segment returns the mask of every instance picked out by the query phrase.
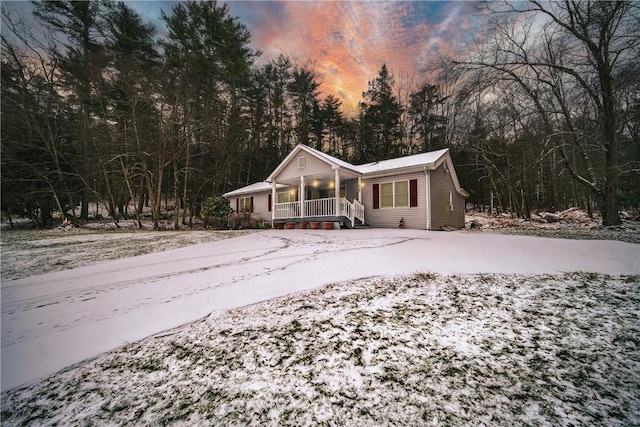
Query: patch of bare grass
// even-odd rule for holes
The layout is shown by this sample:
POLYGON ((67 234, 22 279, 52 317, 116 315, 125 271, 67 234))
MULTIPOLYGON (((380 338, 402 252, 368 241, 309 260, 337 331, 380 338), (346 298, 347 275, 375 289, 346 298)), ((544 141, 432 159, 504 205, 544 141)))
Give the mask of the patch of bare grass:
POLYGON ((420 272, 410 276, 391 279, 370 279, 334 285, 241 308, 129 345, 89 363, 52 376, 39 383, 8 391, 2 395, 2 424, 70 425, 117 424, 307 425, 312 424, 347 425, 636 425, 640 419, 640 360, 638 309, 640 302, 639 276, 612 277, 578 271, 561 276, 478 275, 466 276, 443 276, 420 272))

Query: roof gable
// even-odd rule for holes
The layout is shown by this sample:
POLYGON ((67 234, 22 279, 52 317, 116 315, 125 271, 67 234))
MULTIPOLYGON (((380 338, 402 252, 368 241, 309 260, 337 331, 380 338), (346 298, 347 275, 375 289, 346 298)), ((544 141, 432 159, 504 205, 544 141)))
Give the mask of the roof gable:
POLYGON ((317 150, 302 144, 298 144, 285 158, 266 179, 267 182, 272 182, 288 165, 292 161, 302 152, 306 153, 313 156, 323 162, 334 168, 344 168, 352 171, 359 174, 359 172, 356 167, 349 163, 317 150))

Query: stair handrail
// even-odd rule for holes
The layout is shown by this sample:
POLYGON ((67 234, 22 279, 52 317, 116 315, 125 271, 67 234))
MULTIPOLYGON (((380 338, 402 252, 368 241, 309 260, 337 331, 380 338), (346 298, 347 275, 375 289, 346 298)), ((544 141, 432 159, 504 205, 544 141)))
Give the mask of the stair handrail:
POLYGON ((354 199, 353 208, 354 206, 354 217, 360 220, 362 224, 365 224, 365 212, 364 205, 356 199, 354 199))
POLYGON ((341 211, 342 215, 348 218, 351 224, 352 229, 355 225, 354 214, 354 207, 352 203, 350 202, 345 198, 341 198, 341 211))

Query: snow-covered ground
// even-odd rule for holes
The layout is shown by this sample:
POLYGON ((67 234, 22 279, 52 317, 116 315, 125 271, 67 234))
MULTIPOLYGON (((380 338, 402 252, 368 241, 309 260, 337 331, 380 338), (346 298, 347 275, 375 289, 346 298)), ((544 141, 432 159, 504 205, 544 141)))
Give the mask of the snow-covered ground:
POLYGON ((586 211, 578 208, 570 208, 563 211, 554 213, 544 212, 532 212, 530 220, 512 217, 508 214, 494 215, 477 212, 467 212, 465 218, 466 228, 472 230, 536 236, 575 239, 591 239, 624 241, 634 243, 640 243, 640 221, 637 216, 622 211, 622 224, 618 226, 602 226, 602 219, 597 213, 591 218, 586 211))
MULTIPOLYGON (((283 385, 283 392, 272 391, 280 382, 254 379, 255 365, 244 361, 244 341, 236 341, 216 324, 237 324, 251 332, 252 322, 264 322, 263 335, 253 335, 258 342, 289 340, 288 330, 281 331, 282 316, 291 315, 286 322, 302 325, 304 319, 320 328, 311 337, 317 345, 342 335, 326 362, 298 368, 305 379, 313 372, 330 382, 327 391, 342 390, 342 376, 363 375, 340 350, 343 345, 364 356, 335 324, 326 324, 327 308, 315 298, 354 287, 366 299, 369 286, 377 304, 389 299, 388 316, 403 316, 402 311, 415 309, 409 300, 405 309, 392 289, 411 289, 431 295, 438 286, 488 286, 512 294, 511 304, 521 308, 530 304, 528 292, 539 292, 536 283, 545 283, 541 290, 559 287, 555 297, 565 300, 574 293, 571 283, 599 284, 605 293, 622 286, 633 304, 624 306, 623 319, 617 309, 599 315, 612 324, 627 324, 631 315, 638 327, 638 278, 618 275, 640 275, 640 245, 609 241, 548 239, 464 231, 448 233, 413 230, 274 230, 20 279, 2 281, 2 419, 8 425, 19 424, 34 416, 33 423, 81 424, 94 419, 99 424, 160 423, 172 413, 185 424, 234 407, 229 424, 270 423, 271 418, 251 414, 256 403, 247 391, 256 386, 260 397, 269 386, 279 407, 268 407, 275 424, 299 417, 316 417, 316 423, 331 415, 329 423, 342 424, 352 419, 362 424, 403 423, 395 411, 380 409, 394 406, 385 396, 413 396, 412 370, 396 374, 405 381, 391 386, 397 395, 382 387, 380 405, 366 409, 354 404, 341 411, 348 397, 372 399, 373 393, 344 395, 338 407, 321 400, 310 412, 298 413, 308 402, 283 385), (206 353, 207 360, 191 369, 171 361, 171 338, 144 338, 181 326, 169 335, 175 338, 186 332, 183 342, 203 342, 203 348, 186 346, 182 358, 187 362, 206 353), (207 395, 177 393, 175 399, 167 397, 178 389, 191 387, 183 375, 195 379, 203 375, 216 390, 204 413, 196 403, 208 396, 194 381, 194 388, 207 395), (217 363, 223 371, 231 366, 225 386, 221 386, 202 372, 217 363), (286 300, 267 301, 301 291, 291 301, 304 301, 309 307, 299 312, 288 309, 286 300), (359 418, 347 409, 354 406, 371 413, 373 418, 359 418), (226 353, 242 360, 232 366, 229 358, 211 360, 226 353), (118 418, 129 407, 136 407, 132 419, 118 418), (79 365, 40 382, 40 378, 75 364, 79 365), (248 389, 234 389, 233 381, 249 381, 248 389), (148 386, 155 397, 164 396, 164 404, 147 396, 148 386), (150 366, 157 363, 168 366, 166 374, 150 366), (617 277, 606 277, 584 273, 565 275, 569 272, 593 272, 617 277), (135 382, 148 373, 151 383, 135 382), (510 288, 522 281, 523 292, 510 288), (219 340, 206 343, 206 338, 220 335, 219 340), (343 284, 327 288, 321 286, 336 282, 343 284), (280 310, 282 315, 260 315, 280 310), (224 393, 233 393, 233 404, 224 393), (99 408, 92 407, 101 395, 99 408), (364 280, 373 277, 397 278, 364 280), (477 277, 465 274, 486 273, 477 277), (128 344, 112 353, 104 353, 128 344), (555 275, 537 277, 531 274, 555 275)), ((468 339, 458 334, 484 327, 499 339, 504 335, 489 319, 475 325, 464 322, 453 330, 447 328, 459 321, 436 317, 428 343, 446 339, 453 347, 467 346, 468 339)), ((625 360, 611 366, 632 370, 626 381, 638 386, 638 340, 617 340, 614 344, 623 346, 625 360)), ((77 244, 59 242, 62 250, 92 258, 92 248, 103 243, 83 245, 79 236, 77 244)), ((443 424, 450 424, 438 409, 440 401, 456 395, 442 390, 443 396, 421 401, 443 424)), ((385 320, 374 333, 395 340, 407 323, 392 327, 385 320)), ((445 306, 435 296, 416 311, 418 319, 445 306)), ((622 410, 624 420, 638 419, 637 393, 622 410)), ((569 321, 582 322, 579 310, 558 313, 560 327, 569 321)), ((596 333, 583 344, 595 348, 612 337, 596 333)), ((536 324, 525 323, 518 328, 526 337, 536 333, 536 324)), ((453 405, 475 417, 475 409, 452 399, 453 405)), ((468 321, 475 319, 472 305, 459 309, 468 321)), ((164 245, 161 237, 144 242, 153 250, 164 245)), ((281 358, 300 349, 276 346, 281 358)), ((406 364, 410 353, 400 353, 390 360, 406 364)), ((478 304, 489 307, 495 300, 478 295, 478 304)), ((580 300, 574 303, 590 313, 593 303, 580 300)), ((3 268, 13 262, 2 245, 3 268)), ((315 396, 308 383, 299 384, 305 395, 315 396)), ((485 364, 485 355, 476 352, 468 356, 485 364)), ((376 361, 378 367, 395 366, 387 359, 376 361)), ((503 364, 520 364, 505 353, 503 364)), ((423 411, 421 415, 428 424, 435 420, 423 411)), ((617 298, 595 292, 593 298, 617 298)), ((445 381, 438 370, 432 381, 445 381)), ((525 318, 516 315, 510 323, 517 324, 525 318)), ((376 319, 363 319, 375 329, 376 319)), ((500 417, 502 405, 490 415, 500 417)), ((497 423, 508 424, 508 419, 497 418, 497 423)), ((456 376, 456 384, 469 378, 456 376)))
POLYGON ((110 260, 124 258, 225 239, 255 232, 255 230, 242 230, 210 231, 206 230, 186 231, 159 231, 130 229, 118 231, 113 230, 111 223, 89 223, 84 228, 60 227, 51 230, 29 229, 12 230, 7 227, 2 228, 0 277, 2 281, 27 277, 31 275, 80 267, 110 260))
MULTIPOLYGON (((403 425, 550 425, 559 426, 592 425, 630 426, 640 424, 640 276, 609 276, 580 272, 555 275, 438 275, 425 271, 392 279, 374 278, 328 286, 242 307, 130 344, 94 360, 52 376, 29 387, 17 388, 2 394, 2 425, 403 425)), ((352 258, 346 246, 337 251, 345 235, 335 235, 324 244, 343 258, 352 258)), ((417 237, 386 237, 385 248, 400 248, 417 237)), ((289 248, 310 238, 288 233, 289 248)), ((427 232, 424 246, 443 244, 427 232)), ((527 242, 507 236, 497 237, 526 246, 527 242)), ((354 248, 352 255, 372 253, 354 248)), ((509 259, 496 259, 495 264, 508 264, 509 259)), ((290 257, 286 270, 292 268, 294 259, 290 257)), ((376 245, 363 239, 358 245, 376 245)), ((308 256, 323 256, 311 250, 308 256)), ((602 256, 616 256, 614 250, 602 256)))

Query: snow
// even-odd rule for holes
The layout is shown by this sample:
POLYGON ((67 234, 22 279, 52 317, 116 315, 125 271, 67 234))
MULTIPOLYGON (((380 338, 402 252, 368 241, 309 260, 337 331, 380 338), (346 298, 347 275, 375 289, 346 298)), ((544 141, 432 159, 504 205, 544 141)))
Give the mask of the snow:
POLYGON ((640 418, 639 277, 606 275, 578 272, 543 276, 482 274, 446 276, 423 272, 394 278, 372 278, 336 284, 238 308, 127 345, 94 360, 56 374, 30 386, 13 389, 2 394, 3 425, 122 425, 126 424, 225 425, 450 425, 637 425, 640 418))
MULTIPOLYGON (((300 144, 299 147, 321 158, 330 163, 346 169, 358 172, 364 175, 380 172, 419 166, 432 166, 447 153, 450 149, 445 149, 401 157, 375 162, 368 163, 360 165, 354 165, 325 153, 304 145, 300 144)), ((282 164, 286 163, 290 159, 285 159, 282 164)))
POLYGON ((370 174, 378 172, 411 167, 418 166, 432 166, 449 151, 447 149, 440 150, 397 158, 376 162, 356 166, 357 170, 364 174, 370 174))
MULTIPOLYGON (((305 151, 336 167, 361 174, 365 178, 382 172, 395 171, 402 169, 420 167, 425 167, 432 168, 441 158, 447 154, 449 150, 445 149, 424 153, 407 156, 359 165, 354 165, 342 160, 302 144, 299 144, 280 164, 267 178, 265 182, 258 182, 225 194, 225 196, 232 196, 254 192, 258 192, 267 190, 271 188, 271 183, 282 167, 287 164, 301 151, 305 151)), ((457 178, 453 178, 458 188, 457 178)))
POLYGON ((622 224, 618 226, 602 226, 602 220, 600 214, 596 212, 591 218, 585 210, 573 207, 562 211, 553 213, 532 211, 530 220, 512 217, 510 214, 493 215, 471 211, 465 214, 466 228, 477 231, 499 232, 509 234, 520 234, 571 239, 585 239, 616 240, 634 243, 640 243, 640 221, 626 212, 622 212, 622 224))
POLYGON ((220 240, 254 232, 253 230, 234 230, 216 231, 204 230, 182 231, 149 231, 152 225, 147 223, 147 230, 126 229, 135 226, 135 221, 121 221, 122 230, 118 231, 113 230, 114 224, 106 222, 89 223, 80 228, 68 227, 49 230, 18 230, 2 229, 2 253, 0 277, 2 281, 10 280, 53 271, 59 271, 116 259, 124 258, 220 240))
POLYGON ((218 316, 231 309, 337 282, 376 276, 388 277, 419 272, 432 272, 444 274, 479 273, 555 274, 574 271, 587 271, 606 274, 640 274, 640 246, 622 242, 600 241, 579 241, 461 232, 444 233, 415 230, 371 229, 367 230, 272 230, 219 241, 15 280, 2 281, 2 391, 28 383, 127 343, 209 316, 218 316))

